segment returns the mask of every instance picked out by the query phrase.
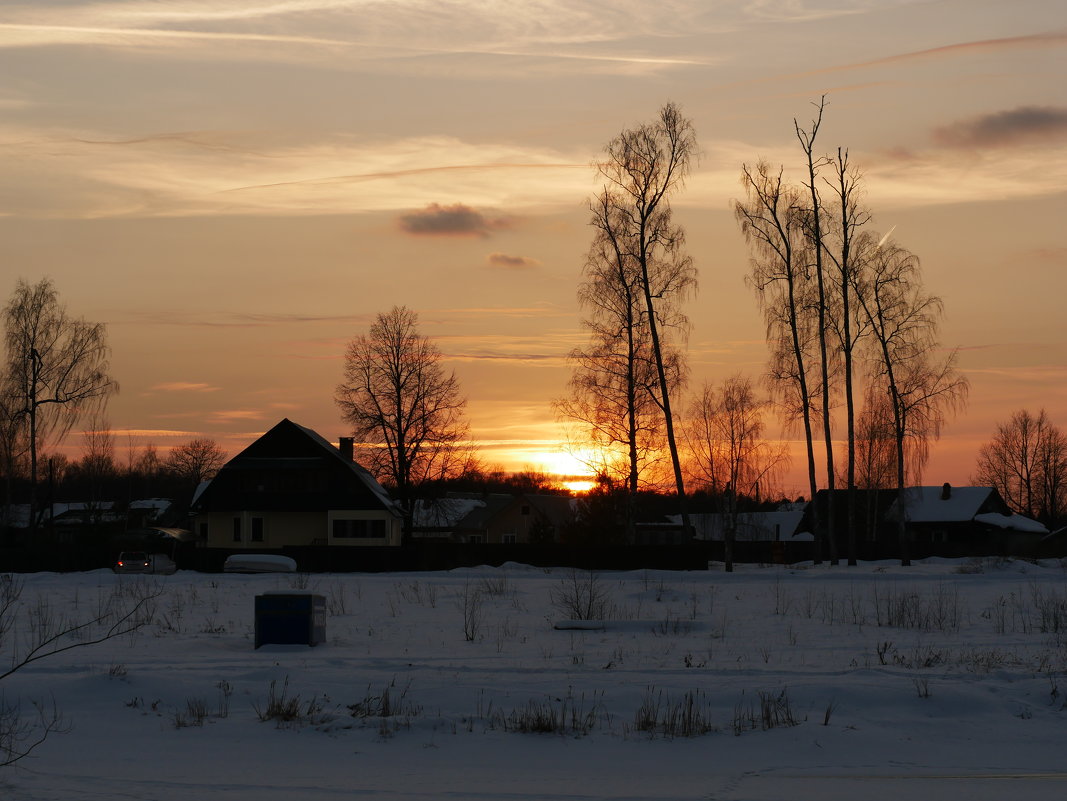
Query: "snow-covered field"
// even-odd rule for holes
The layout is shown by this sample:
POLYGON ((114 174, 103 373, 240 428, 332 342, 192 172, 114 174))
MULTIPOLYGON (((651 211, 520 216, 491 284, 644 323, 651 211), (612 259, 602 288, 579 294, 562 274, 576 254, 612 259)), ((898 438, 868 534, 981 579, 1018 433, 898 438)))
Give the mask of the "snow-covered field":
MULTIPOLYGON (((1067 573, 1059 562, 934 561, 904 568, 888 563, 794 568, 743 566, 737 571, 601 573, 591 583, 585 574, 520 566, 403 574, 119 576, 106 572, 22 575, 22 613, 33 607, 83 620, 118 598, 158 591, 151 621, 135 633, 38 661, 0 683, 7 698, 55 700, 70 729, 53 735, 28 758, 0 772, 0 798, 22 801, 93 799, 279 801, 283 799, 857 799, 1061 799, 1067 796, 1067 573), (327 597, 326 642, 316 647, 271 644, 254 650, 254 597, 265 592, 295 588, 327 597), (569 615, 559 604, 577 587, 611 607, 603 628, 553 628, 569 615)), ((7 636, 6 661, 13 637, 28 637, 25 617, 7 636)))

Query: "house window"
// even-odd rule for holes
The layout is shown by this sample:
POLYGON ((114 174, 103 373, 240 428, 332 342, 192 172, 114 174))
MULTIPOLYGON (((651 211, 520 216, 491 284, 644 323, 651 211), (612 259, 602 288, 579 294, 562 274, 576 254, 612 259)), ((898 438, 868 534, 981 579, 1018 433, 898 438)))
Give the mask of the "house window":
POLYGON ((251 520, 251 531, 250 538, 252 542, 264 542, 264 522, 262 517, 253 517, 251 520))
POLYGON ((479 534, 472 534, 467 536, 467 544, 479 544, 483 543, 484 539, 483 535, 479 534))
POLYGON ((336 539, 384 539, 386 535, 385 519, 333 519, 332 536, 336 539))
POLYGON ((199 522, 199 540, 206 541, 208 537, 208 524, 205 522, 199 522))
POLYGON ((241 532, 241 517, 233 517, 233 532, 232 541, 238 543, 242 541, 241 532))
POLYGON ((514 533, 507 533, 502 535, 502 544, 515 544, 517 541, 517 535, 514 533))

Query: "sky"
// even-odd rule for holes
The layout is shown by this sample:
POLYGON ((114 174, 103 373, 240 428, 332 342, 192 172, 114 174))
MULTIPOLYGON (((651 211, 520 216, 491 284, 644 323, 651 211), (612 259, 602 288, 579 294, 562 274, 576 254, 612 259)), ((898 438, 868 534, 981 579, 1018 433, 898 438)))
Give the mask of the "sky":
MULTIPOLYGON (((793 120, 808 124, 820 95, 828 96, 820 143, 828 153, 843 145, 863 172, 874 227, 921 257, 926 287, 944 299, 943 345, 956 349, 971 386, 969 403, 933 450, 924 481, 968 483, 978 448, 1014 410, 1045 408, 1054 422, 1067 427, 1067 324, 1064 320, 1067 196, 1067 8, 1058 0, 823 0, 532 2, 448 0, 178 0, 174 2, 37 0, 0 6, 0 293, 9 294, 18 278, 52 277, 70 313, 107 324, 119 391, 107 411, 120 451, 152 443, 162 450, 199 435, 216 439, 232 454, 286 416, 334 441, 346 432, 333 400, 346 343, 395 304, 411 307, 464 388, 472 430, 487 462, 511 469, 567 470, 551 400, 566 394, 569 350, 584 343, 575 291, 590 239, 588 200, 598 189, 592 164, 610 138, 675 101, 696 128, 701 156, 674 207, 699 274, 700 292, 689 304, 691 387, 741 372, 759 378, 766 362, 762 320, 745 278, 749 254, 732 216, 741 166, 762 158, 794 168, 801 164, 793 120)), ((799 448, 785 489, 802 486, 799 448)))

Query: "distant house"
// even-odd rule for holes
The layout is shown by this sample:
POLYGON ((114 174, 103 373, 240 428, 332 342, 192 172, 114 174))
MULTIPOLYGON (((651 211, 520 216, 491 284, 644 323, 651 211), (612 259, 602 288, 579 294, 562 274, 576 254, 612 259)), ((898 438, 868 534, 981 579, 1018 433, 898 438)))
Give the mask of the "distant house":
POLYGON ((433 539, 475 544, 519 544, 557 541, 562 530, 574 517, 574 500, 567 496, 526 493, 512 495, 504 493, 479 495, 451 493, 442 498, 418 501, 414 518, 414 538, 424 540, 433 539))
MULTIPOLYGON (((947 484, 906 488, 902 505, 896 490, 856 490, 855 541, 861 552, 880 559, 897 552, 899 538, 898 525, 902 517, 911 541, 925 547, 922 551, 948 555, 960 555, 972 553, 1024 553, 1035 547, 1048 532, 1042 524, 1012 512, 995 488, 970 486, 957 487, 947 484)), ((836 543, 839 555, 845 555, 848 541, 847 490, 835 490, 832 495, 836 543)), ((817 493, 815 504, 821 522, 826 520, 829 494, 823 489, 817 493)), ((814 532, 816 525, 813 505, 809 504, 802 527, 814 532)))
POLYGON ((906 488, 903 506, 899 499, 894 500, 886 514, 887 521, 899 521, 902 513, 908 529, 917 542, 970 544, 979 543, 1002 546, 1011 551, 1023 549, 1038 542, 1049 531, 1043 524, 1013 512, 994 487, 954 487, 946 482, 943 486, 929 486, 906 488))
MULTIPOLYGON (((741 542, 808 541, 811 535, 802 530, 801 524, 804 514, 803 509, 784 509, 786 510, 742 512, 737 514, 735 524, 735 540, 741 542)), ((715 513, 690 514, 690 522, 694 529, 696 540, 707 541, 724 541, 729 521, 727 515, 715 513)))
POLYGON ((200 545, 217 548, 258 550, 307 545, 358 546, 399 546, 402 522, 399 509, 372 475, 352 459, 352 439, 342 438, 340 450, 313 431, 285 418, 223 466, 215 478, 198 488, 192 507, 194 530, 200 545))
POLYGON ((173 503, 170 499, 156 498, 131 501, 128 506, 127 517, 128 524, 131 528, 135 528, 161 524, 171 511, 173 503))

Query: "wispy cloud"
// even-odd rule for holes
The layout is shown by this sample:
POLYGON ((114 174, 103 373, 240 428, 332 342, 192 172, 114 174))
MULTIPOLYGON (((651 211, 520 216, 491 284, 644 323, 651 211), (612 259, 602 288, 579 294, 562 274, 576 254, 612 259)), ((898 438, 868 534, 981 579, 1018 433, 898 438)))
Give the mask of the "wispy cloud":
POLYGON ((401 215, 398 219, 399 227, 406 233, 418 236, 466 236, 487 237, 492 231, 510 227, 510 221, 504 218, 491 218, 471 207, 460 203, 444 206, 437 203, 433 203, 422 209, 401 215))
POLYGON ((560 0, 537 0, 518 4, 470 2, 460 0, 282 0, 255 4, 241 0, 180 0, 163 4, 146 0, 114 0, 74 5, 41 1, 16 7, 6 15, 6 35, 0 37, 0 47, 87 46, 109 48, 140 48, 153 58, 174 57, 268 60, 272 62, 335 62, 336 66, 358 64, 361 69, 391 72, 433 72, 442 59, 447 59, 451 72, 484 72, 487 57, 496 67, 522 73, 571 71, 575 60, 585 61, 587 70, 630 74, 712 63, 717 59, 703 48, 684 49, 677 42, 697 30, 710 31, 737 27, 742 17, 738 10, 723 7, 713 16, 696 5, 674 3, 670 14, 639 0, 619 0, 610 4, 577 4, 560 0), (282 26, 289 35, 275 33, 282 26))
MULTIPOLYGON (((347 214, 429 207, 444 197, 470 209, 541 207, 578 203, 593 186, 588 154, 565 154, 544 148, 467 141, 446 137, 415 137, 382 141, 359 141, 340 137, 297 144, 274 135, 245 131, 196 131, 116 138, 89 131, 34 130, 0 125, 0 212, 19 216, 93 218, 210 215, 347 214)), ((413 218, 414 226, 442 220, 449 209, 441 206, 436 215, 413 218)))
POLYGON ((492 267, 514 270, 523 270, 535 268, 540 266, 541 262, 533 258, 519 255, 512 255, 499 252, 492 252, 487 257, 487 264, 492 267))
POLYGON ((166 382, 151 386, 149 390, 168 392, 188 392, 203 393, 219 391, 220 388, 206 383, 182 382, 166 382))
POLYGON ((184 439, 196 437, 198 432, 187 430, 157 429, 122 428, 113 430, 112 433, 118 438, 134 438, 151 439, 155 438, 162 439, 184 439))
POLYGON ((239 410, 217 410, 209 413, 208 418, 212 423, 231 423, 236 421, 249 420, 260 420, 266 417, 265 413, 260 410, 237 409, 239 410))
POLYGON ((994 148, 1014 147, 1023 144, 1053 142, 1067 142, 1067 108, 1046 106, 1023 106, 1014 109, 983 115, 938 128, 933 133, 934 141, 945 147, 963 149, 994 148))
POLYGON ((989 39, 955 43, 931 48, 894 54, 864 61, 842 64, 804 72, 799 75, 815 75, 926 60, 961 56, 990 51, 1060 47, 1067 46, 1067 33, 1057 31, 1020 36, 989 39))

